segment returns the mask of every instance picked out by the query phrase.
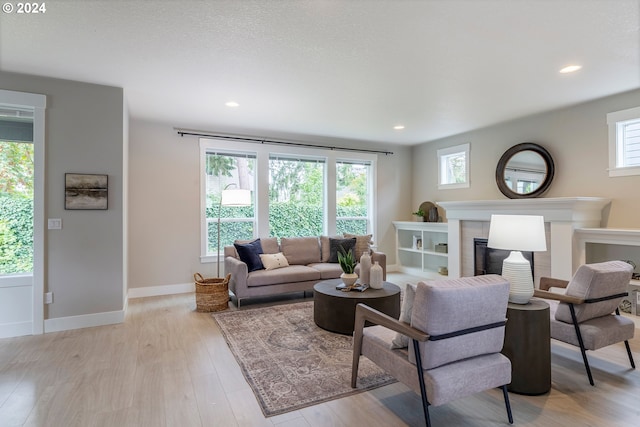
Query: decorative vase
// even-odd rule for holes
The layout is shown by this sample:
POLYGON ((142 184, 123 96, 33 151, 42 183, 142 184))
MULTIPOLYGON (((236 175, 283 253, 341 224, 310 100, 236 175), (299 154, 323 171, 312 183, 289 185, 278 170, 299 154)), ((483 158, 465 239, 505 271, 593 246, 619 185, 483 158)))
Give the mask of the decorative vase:
POLYGON ((358 275, 354 273, 349 273, 351 274, 346 273, 342 273, 340 277, 345 285, 346 286, 352 286, 357 281, 358 277, 358 275))
POLYGON ((371 258, 368 252, 364 251, 360 259, 360 278, 362 284, 369 284, 370 280, 371 258))
POLYGON ((370 270, 369 286, 374 289, 383 289, 383 269, 376 260, 374 264, 370 270))
POLYGON ((430 208, 428 212, 428 222, 438 222, 438 216, 439 218, 438 211, 438 210, 436 206, 434 206, 430 208))

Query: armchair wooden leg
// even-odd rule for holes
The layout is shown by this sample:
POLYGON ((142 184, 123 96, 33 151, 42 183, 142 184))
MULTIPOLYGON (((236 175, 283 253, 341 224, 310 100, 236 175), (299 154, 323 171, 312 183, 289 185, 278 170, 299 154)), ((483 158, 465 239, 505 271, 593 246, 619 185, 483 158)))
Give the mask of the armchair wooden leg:
POLYGON ((513 418, 507 389, 507 385, 506 384, 502 386, 502 387, 504 398, 506 408, 509 422, 511 424, 513 424, 513 418))
POLYGON ((587 357, 586 352, 580 330, 575 313, 574 304, 569 303, 570 312, 572 317, 572 320, 576 333, 582 355, 583 360, 587 373, 590 385, 594 386, 594 383, 587 357))
POLYGON ((428 409, 429 405, 427 397, 426 388, 424 378, 424 373, 422 367, 422 363, 418 340, 412 340, 415 354, 417 372, 421 394, 421 397, 426 424, 427 427, 431 427, 430 419, 428 409))
POLYGON ((351 387, 356 389, 357 379, 357 375, 359 366, 359 362, 362 349, 363 331, 364 326, 365 322, 364 318, 358 311, 356 306, 356 313, 354 325, 353 344, 352 376, 351 381, 351 387))

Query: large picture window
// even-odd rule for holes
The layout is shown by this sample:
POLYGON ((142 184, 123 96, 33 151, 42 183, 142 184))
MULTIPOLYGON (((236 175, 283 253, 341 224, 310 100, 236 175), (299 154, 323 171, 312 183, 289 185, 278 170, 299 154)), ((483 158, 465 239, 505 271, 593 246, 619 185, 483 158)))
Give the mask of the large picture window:
POLYGON ((267 236, 284 237, 333 235, 345 232, 356 234, 373 234, 375 239, 374 203, 376 198, 374 189, 376 156, 368 153, 348 153, 302 147, 288 147, 287 153, 278 152, 279 147, 203 137, 200 141, 201 163, 201 215, 202 231, 201 258, 203 262, 216 262, 218 255, 217 223, 219 214, 221 227, 220 248, 232 244, 237 239, 247 240, 267 236), (251 190, 253 205, 245 207, 228 207, 220 205, 222 191, 230 185, 234 188, 251 190))

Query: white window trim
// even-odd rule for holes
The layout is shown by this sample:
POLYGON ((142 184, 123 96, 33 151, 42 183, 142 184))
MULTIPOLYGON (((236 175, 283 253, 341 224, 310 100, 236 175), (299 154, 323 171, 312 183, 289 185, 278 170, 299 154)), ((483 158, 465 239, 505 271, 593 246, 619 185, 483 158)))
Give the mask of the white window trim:
POLYGON ((438 189, 449 189, 468 188, 470 185, 470 143, 466 143, 455 146, 439 149, 437 151, 438 189), (466 182, 462 183, 457 183, 447 184, 441 183, 442 169, 441 171, 442 157, 459 152, 465 152, 465 170, 466 182))
POLYGON ((336 235, 336 162, 340 160, 353 159, 370 161, 372 165, 370 187, 371 194, 369 210, 371 222, 369 232, 377 237, 376 193, 377 173, 377 155, 364 153, 357 153, 289 146, 283 148, 275 145, 248 143, 212 138, 200 138, 200 209, 201 231, 201 263, 217 262, 217 256, 206 255, 207 240, 207 223, 205 210, 206 204, 206 199, 205 162, 206 152, 213 150, 236 152, 251 152, 256 154, 255 222, 254 227, 254 237, 269 236, 269 155, 279 154, 290 157, 297 155, 304 157, 317 157, 325 159, 326 171, 325 177, 327 181, 326 192, 324 234, 329 235, 336 235), (333 216, 327 213, 334 212, 333 216))
POLYGON ((609 161, 609 177, 614 177, 640 175, 640 167, 620 167, 616 166, 617 152, 617 123, 625 121, 640 118, 640 107, 637 107, 610 113, 607 113, 609 161))

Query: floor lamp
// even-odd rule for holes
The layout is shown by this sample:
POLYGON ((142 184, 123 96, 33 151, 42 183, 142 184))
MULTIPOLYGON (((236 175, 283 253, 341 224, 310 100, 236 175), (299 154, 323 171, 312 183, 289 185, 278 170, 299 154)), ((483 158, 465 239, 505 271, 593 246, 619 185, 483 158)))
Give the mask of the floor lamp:
POLYGON ((235 182, 230 184, 226 185, 222 191, 219 205, 217 229, 217 242, 218 246, 217 251, 217 277, 220 277, 220 262, 219 258, 220 252, 221 218, 221 210, 223 206, 228 207, 243 207, 251 205, 251 191, 244 189, 228 189, 232 186, 236 186, 235 182))
POLYGON ((518 304, 527 304, 534 293, 534 285, 530 262, 522 256, 522 251, 546 251, 546 240, 543 216, 521 215, 492 215, 487 246, 492 248, 512 251, 503 262, 502 275, 510 284, 509 301, 518 304))

